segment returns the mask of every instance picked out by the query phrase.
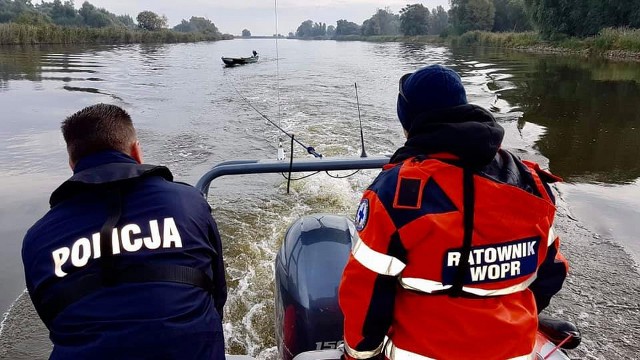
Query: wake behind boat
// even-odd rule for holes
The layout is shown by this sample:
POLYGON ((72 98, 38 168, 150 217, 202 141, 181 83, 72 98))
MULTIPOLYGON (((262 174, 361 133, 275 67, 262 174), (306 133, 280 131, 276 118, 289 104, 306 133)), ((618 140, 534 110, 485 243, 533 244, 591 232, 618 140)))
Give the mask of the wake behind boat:
POLYGON ((238 65, 242 65, 257 62, 259 58, 258 54, 254 49, 252 57, 241 57, 237 58, 231 57, 222 57, 222 61, 226 66, 230 67, 238 65))
MULTIPOLYGON (((356 236, 355 225, 346 217, 327 213, 317 213, 300 217, 289 226, 275 260, 275 334, 279 360, 340 360, 343 354, 343 316, 338 303, 337 288, 356 236)), ((212 180, 223 176, 274 173, 291 173, 347 170, 380 169, 390 161, 388 157, 328 158, 319 157, 312 159, 284 161, 254 160, 226 161, 213 167, 201 177, 196 186, 207 198, 212 180)), ((571 323, 540 315, 535 350, 535 359, 570 360, 562 349, 573 349, 581 343, 580 331, 571 323)), ((227 355, 227 360, 254 360, 254 358, 244 355, 227 355)))

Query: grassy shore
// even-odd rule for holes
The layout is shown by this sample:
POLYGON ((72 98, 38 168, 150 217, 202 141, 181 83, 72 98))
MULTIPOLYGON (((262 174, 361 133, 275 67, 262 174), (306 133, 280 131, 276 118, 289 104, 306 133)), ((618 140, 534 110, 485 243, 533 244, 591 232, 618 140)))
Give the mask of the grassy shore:
POLYGON ((407 37, 399 35, 395 36, 363 36, 353 35, 336 37, 336 40, 349 41, 396 42, 428 43, 459 46, 469 46, 473 45, 508 48, 537 52, 572 53, 590 56, 604 56, 610 58, 640 61, 640 29, 618 28, 605 28, 598 35, 582 39, 578 38, 562 37, 551 40, 545 40, 537 32, 509 33, 499 33, 476 31, 468 32, 462 35, 444 37, 428 35, 407 37))
POLYGON ((232 39, 230 35, 195 33, 183 33, 165 29, 158 31, 135 30, 122 27, 88 28, 84 27, 64 27, 53 25, 36 26, 11 23, 0 24, 0 45, 58 44, 115 44, 138 43, 168 43, 210 41, 232 39))
POLYGON ((551 46, 563 49, 580 51, 587 50, 595 52, 604 52, 612 50, 619 50, 636 52, 640 52, 640 29, 618 28, 607 28, 600 31, 598 35, 582 39, 577 38, 565 37, 552 40, 543 40, 539 34, 533 32, 517 33, 496 33, 475 31, 466 33, 458 37, 451 38, 451 42, 455 44, 472 44, 509 47, 551 46))

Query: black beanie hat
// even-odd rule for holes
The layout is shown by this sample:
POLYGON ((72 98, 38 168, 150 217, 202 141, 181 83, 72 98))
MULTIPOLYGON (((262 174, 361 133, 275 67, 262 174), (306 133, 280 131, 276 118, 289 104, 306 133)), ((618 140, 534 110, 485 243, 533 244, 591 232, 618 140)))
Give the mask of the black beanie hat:
POLYGON ((406 74, 400 79, 398 100, 397 103, 397 111, 398 117, 404 129, 409 131, 414 120, 420 115, 427 114, 432 111, 467 104, 466 92, 462 84, 460 76, 453 70, 439 65, 431 65, 420 69, 412 73, 406 74))

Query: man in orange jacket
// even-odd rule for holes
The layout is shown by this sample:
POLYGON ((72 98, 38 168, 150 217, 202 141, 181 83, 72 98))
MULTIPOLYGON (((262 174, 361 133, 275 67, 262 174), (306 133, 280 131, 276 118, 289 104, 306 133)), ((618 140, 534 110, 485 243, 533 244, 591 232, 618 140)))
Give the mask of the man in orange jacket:
POLYGON ((567 272, 567 263, 558 251, 559 240, 554 233, 555 199, 548 184, 560 179, 500 148, 505 131, 487 110, 467 103, 466 94, 459 75, 452 70, 438 65, 432 65, 401 77, 397 107, 398 116, 407 136, 406 144, 395 152, 388 165, 365 192, 356 214, 357 239, 344 272, 339 292, 340 305, 345 317, 344 325, 345 353, 347 358, 366 359, 384 356, 393 360, 416 359, 532 359, 537 327, 537 315, 561 288, 567 272))

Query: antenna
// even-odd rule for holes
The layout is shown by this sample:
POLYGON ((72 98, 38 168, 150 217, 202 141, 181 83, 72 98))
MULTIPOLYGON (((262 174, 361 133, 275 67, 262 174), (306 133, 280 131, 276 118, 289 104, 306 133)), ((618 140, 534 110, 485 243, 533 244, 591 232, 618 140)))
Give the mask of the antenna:
MULTIPOLYGON (((280 84, 279 58, 279 51, 278 40, 279 36, 278 29, 278 5, 277 0, 274 0, 275 26, 276 33, 275 34, 276 61, 276 85, 277 89, 278 111, 278 118, 279 126, 282 127, 281 101, 280 84)), ((279 146, 278 147, 278 160, 284 159, 284 150, 282 147, 282 138, 278 137, 279 146)), ((293 142, 293 136, 292 139, 293 142)))
POLYGON ((358 90, 357 83, 354 83, 355 87, 357 104, 359 121, 360 125, 361 145, 361 156, 359 157, 363 158, 367 157, 367 155, 365 149, 363 132, 361 116, 360 111, 359 99, 358 94, 358 90))

